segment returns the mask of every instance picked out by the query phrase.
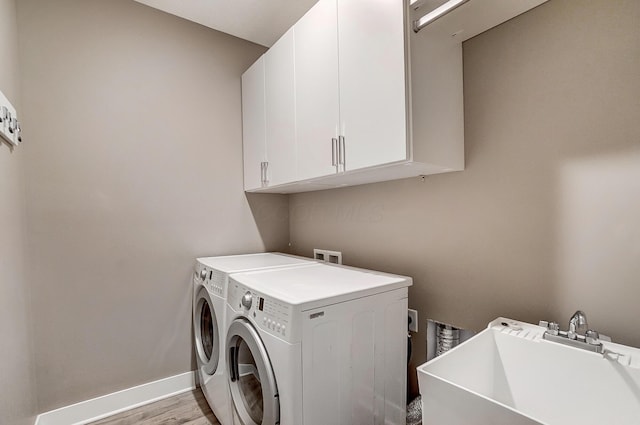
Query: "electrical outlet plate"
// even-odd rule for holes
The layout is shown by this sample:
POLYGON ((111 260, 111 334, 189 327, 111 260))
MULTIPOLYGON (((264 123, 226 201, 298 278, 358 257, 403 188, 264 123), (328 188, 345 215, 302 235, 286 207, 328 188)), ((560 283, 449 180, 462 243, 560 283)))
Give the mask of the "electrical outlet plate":
POLYGON ((333 251, 320 249, 314 249, 314 259, 331 263, 338 264, 342 264, 342 253, 337 251, 333 251))
POLYGON ((417 310, 409 309, 408 308, 409 326, 409 331, 414 332, 418 332, 418 314, 417 310))

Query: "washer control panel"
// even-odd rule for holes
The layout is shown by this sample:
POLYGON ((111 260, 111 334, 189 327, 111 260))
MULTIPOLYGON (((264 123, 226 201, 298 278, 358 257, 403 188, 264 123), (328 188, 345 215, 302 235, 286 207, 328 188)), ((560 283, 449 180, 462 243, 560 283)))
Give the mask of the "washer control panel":
POLYGON ((193 279, 194 283, 198 283, 202 284, 212 293, 223 298, 225 297, 225 291, 227 280, 227 276, 225 273, 210 268, 198 262, 197 261, 194 271, 194 275, 193 279))
POLYGON ((258 295, 258 304, 257 308, 262 314, 262 326, 284 336, 290 331, 291 311, 291 307, 276 300, 265 298, 258 295))
POLYGON ((280 338, 286 340, 290 340, 292 311, 294 310, 291 305, 266 296, 248 288, 230 278, 228 296, 227 301, 233 309, 240 314, 251 319, 255 325, 280 338))
POLYGON ((196 264, 194 268, 193 281, 195 283, 201 283, 207 278, 208 272, 205 266, 198 262, 196 262, 196 264))

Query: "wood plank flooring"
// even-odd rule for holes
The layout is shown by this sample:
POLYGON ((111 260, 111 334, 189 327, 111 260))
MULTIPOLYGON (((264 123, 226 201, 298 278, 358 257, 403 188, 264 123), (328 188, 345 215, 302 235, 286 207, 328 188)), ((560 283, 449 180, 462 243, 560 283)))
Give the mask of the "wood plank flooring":
POLYGON ((218 421, 210 409, 204 396, 201 390, 198 387, 196 390, 188 392, 150 404, 90 423, 89 425, 177 425, 220 425, 218 421))

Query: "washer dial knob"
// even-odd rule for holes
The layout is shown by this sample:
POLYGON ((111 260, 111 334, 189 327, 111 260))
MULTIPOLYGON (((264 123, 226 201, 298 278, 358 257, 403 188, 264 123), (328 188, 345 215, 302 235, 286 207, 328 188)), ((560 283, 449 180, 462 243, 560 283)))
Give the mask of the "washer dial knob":
POLYGON ((247 291, 242 298, 241 302, 245 309, 249 310, 251 307, 253 299, 251 292, 247 291))
POLYGON ((207 275, 207 271, 206 269, 202 269, 200 272, 200 278, 201 280, 205 280, 207 275))

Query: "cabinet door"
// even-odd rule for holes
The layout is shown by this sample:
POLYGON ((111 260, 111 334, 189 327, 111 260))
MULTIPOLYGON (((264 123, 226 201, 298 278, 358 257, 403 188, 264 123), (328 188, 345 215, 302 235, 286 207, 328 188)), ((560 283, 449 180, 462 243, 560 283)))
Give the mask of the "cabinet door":
POLYGON ((337 148, 332 140, 338 138, 339 108, 337 0, 320 0, 294 26, 295 42, 296 119, 296 124, 299 179, 307 179, 336 173, 337 148))
POLYGON ((243 150, 244 172, 244 190, 258 189, 262 186, 261 163, 266 161, 265 126, 265 78, 264 55, 254 63, 242 76, 242 105, 243 127, 243 150))
POLYGON ((294 33, 292 27, 284 36, 277 41, 265 55, 265 71, 266 139, 268 162, 267 174, 270 186, 297 181, 295 114, 295 86, 294 63, 294 33))
POLYGON ((404 15, 405 2, 398 0, 338 0, 339 66, 341 133, 345 138, 345 169, 350 170, 407 159, 407 134, 405 80, 404 15))

